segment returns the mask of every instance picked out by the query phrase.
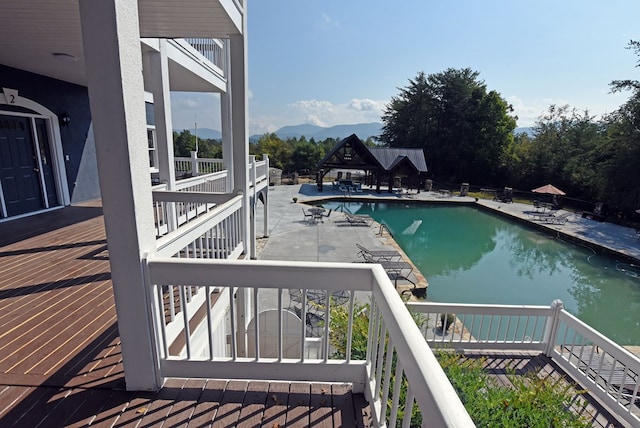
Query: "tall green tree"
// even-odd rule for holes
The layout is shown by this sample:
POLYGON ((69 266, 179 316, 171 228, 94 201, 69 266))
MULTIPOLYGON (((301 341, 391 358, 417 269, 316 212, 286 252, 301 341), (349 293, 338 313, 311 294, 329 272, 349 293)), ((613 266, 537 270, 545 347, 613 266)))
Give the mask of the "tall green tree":
POLYGON ((496 91, 488 91, 483 81, 479 80, 479 73, 468 68, 462 69, 449 68, 443 72, 427 76, 422 71, 404 88, 400 88, 400 94, 392 98, 382 115, 383 129, 379 140, 392 147, 414 147, 423 148, 431 174, 436 179, 452 181, 471 181, 479 183, 492 182, 505 173, 506 156, 513 141, 516 118, 511 116, 512 108, 496 91))
MULTIPOLYGON (((598 182, 602 199, 623 209, 629 213, 640 207, 640 80, 615 80, 611 84, 611 92, 628 91, 632 92, 629 100, 616 111, 607 117, 607 138, 598 149, 599 173, 598 182)), ((627 47, 640 57, 640 41, 631 40, 627 47)), ((640 58, 635 66, 640 68, 640 58)))

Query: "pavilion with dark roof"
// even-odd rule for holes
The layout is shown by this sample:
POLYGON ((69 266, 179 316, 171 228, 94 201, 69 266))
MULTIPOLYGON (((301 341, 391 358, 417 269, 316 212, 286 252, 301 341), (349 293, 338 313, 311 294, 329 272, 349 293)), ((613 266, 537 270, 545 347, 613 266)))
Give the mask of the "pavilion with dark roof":
POLYGON ((426 177, 427 167, 423 149, 378 147, 367 147, 354 133, 338 143, 318 164, 318 172, 316 178, 318 189, 322 190, 323 177, 333 169, 340 169, 361 170, 365 171, 365 184, 377 187, 375 191, 380 192, 381 185, 386 184, 391 194, 397 178, 409 188, 421 188, 426 177))

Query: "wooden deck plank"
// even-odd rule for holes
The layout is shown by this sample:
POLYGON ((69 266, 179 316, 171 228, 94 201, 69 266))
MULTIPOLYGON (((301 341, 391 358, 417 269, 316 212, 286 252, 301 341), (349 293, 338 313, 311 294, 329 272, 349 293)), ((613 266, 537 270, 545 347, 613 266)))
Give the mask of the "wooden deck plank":
POLYGON ((0 420, 16 406, 20 403, 21 399, 34 390, 34 388, 30 387, 15 386, 11 387, 4 384, 0 393, 0 420))
POLYGON ((169 379, 155 397, 153 401, 150 403, 144 416, 140 422, 141 426, 161 426, 171 413, 173 406, 178 398, 183 387, 186 381, 185 379, 169 379))
POLYGON ((356 421, 356 415, 354 405, 354 399, 350 385, 346 384, 335 384, 331 386, 332 411, 333 427, 354 428, 357 426, 356 421))
POLYGON ((284 427, 286 422, 286 418, 290 384, 286 382, 270 382, 263 418, 263 426, 274 427, 284 427))
MULTIPOLYGON (((129 403, 133 398, 134 393, 125 391, 106 391, 102 396, 102 405, 90 422, 90 427, 103 428, 112 427, 126 409, 129 403)), ((104 390, 96 390, 100 392, 104 390)))
POLYGON ((115 420, 113 427, 135 427, 139 425, 141 420, 143 419, 149 407, 157 397, 158 393, 137 393, 132 396, 130 401, 127 402, 125 407, 115 420))
POLYGON ((194 412, 198 403, 198 400, 202 394, 206 384, 206 380, 194 379, 187 379, 182 387, 178 396, 169 414, 164 421, 164 425, 173 428, 186 427, 194 412))
POLYGON ((189 422, 188 427, 193 427, 202 428, 212 426, 219 409, 221 401, 227 382, 220 380, 209 380, 206 384, 196 406, 189 422))
POLYGON ((212 426, 221 428, 235 426, 239 419, 242 406, 248 384, 248 381, 237 381, 233 380, 228 382, 222 396, 216 416, 212 426))
POLYGON ((353 403, 355 411, 354 412, 356 416, 355 422, 357 428, 361 428, 374 426, 372 418, 371 410, 369 404, 365 399, 363 394, 354 394, 353 397, 354 401, 353 403))
POLYGON ((237 426, 237 428, 250 428, 262 425, 263 418, 268 394, 269 384, 268 382, 260 381, 252 381, 248 384, 237 426))
POLYGON ((310 384, 294 382, 290 385, 288 405, 288 410, 286 420, 286 427, 305 427, 309 426, 310 398, 311 387, 310 384))
POLYGON ((311 386, 309 405, 310 409, 309 422, 311 426, 322 428, 333 428, 333 411, 331 394, 332 389, 330 384, 312 383, 311 386))

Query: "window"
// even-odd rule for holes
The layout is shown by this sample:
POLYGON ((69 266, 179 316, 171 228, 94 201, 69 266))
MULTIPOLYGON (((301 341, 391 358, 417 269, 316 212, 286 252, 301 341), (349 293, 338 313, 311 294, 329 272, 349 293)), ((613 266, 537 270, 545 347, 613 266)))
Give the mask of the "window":
POLYGON ((148 126, 147 129, 148 148, 149 154, 149 159, 151 172, 158 172, 158 156, 156 148, 156 134, 155 127, 148 126))

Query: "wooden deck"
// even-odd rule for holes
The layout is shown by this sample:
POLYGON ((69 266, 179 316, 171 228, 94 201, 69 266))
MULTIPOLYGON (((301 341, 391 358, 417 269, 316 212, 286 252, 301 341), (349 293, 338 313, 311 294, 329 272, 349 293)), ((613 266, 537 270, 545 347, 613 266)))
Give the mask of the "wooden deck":
POLYGON ((170 379, 158 393, 126 392, 102 212, 99 201, 0 224, 0 426, 35 427, 128 426, 239 426, 298 427, 369 426, 368 405, 361 394, 352 394, 349 385, 212 380, 170 379))
MULTIPOLYGON (((369 407, 361 394, 352 394, 349 385, 217 380, 172 379, 157 393, 126 392, 101 206, 94 202, 0 224, 0 426, 34 427, 39 426, 141 426, 220 426, 302 427, 307 426, 370 426, 369 407)), ((507 366, 519 371, 536 370, 543 376, 564 376, 546 357, 534 354, 494 353, 485 357, 488 371, 504 380, 507 366)), ((582 411, 591 415, 594 427, 624 426, 592 400, 582 411)))

